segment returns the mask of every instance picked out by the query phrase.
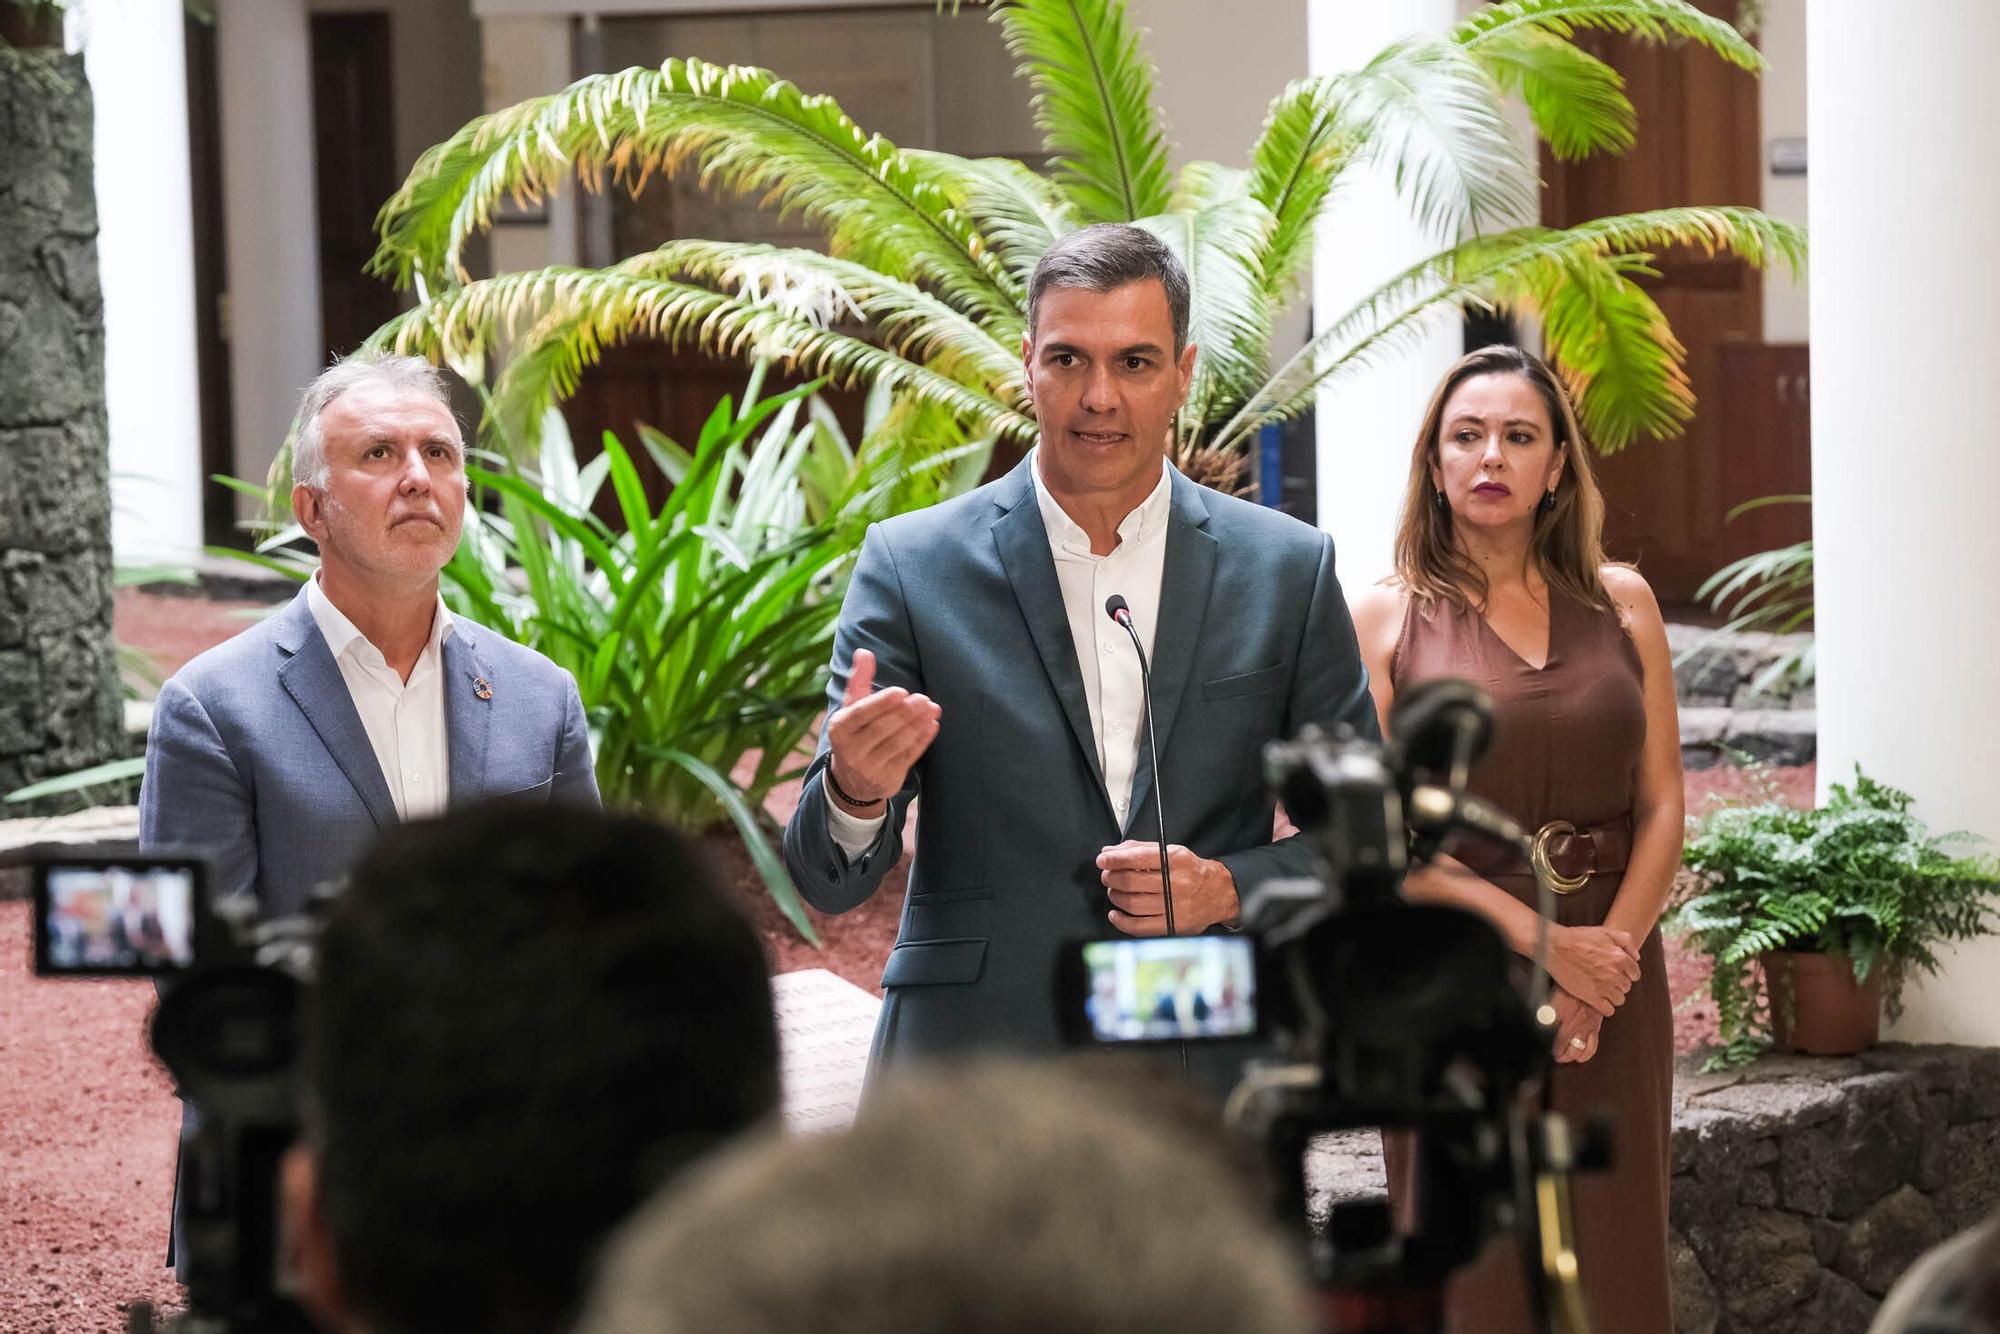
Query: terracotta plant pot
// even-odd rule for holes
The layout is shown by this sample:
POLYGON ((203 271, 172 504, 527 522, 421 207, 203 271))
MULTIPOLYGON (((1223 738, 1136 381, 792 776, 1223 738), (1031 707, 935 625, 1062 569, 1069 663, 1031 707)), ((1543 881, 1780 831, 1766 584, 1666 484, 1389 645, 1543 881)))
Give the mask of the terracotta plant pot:
POLYGON ((1871 971, 1867 982, 1856 984, 1850 959, 1843 954, 1784 951, 1760 956, 1771 1006, 1773 1034, 1777 1051, 1814 1055, 1851 1055, 1874 1045, 1879 1039, 1882 996, 1880 965, 1871 971))

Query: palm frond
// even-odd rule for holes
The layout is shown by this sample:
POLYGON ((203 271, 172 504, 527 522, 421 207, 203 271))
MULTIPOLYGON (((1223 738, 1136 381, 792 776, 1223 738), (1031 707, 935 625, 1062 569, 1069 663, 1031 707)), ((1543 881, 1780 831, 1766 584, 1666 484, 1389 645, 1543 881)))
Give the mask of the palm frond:
POLYGON ((1153 99, 1155 70, 1144 54, 1123 0, 1011 0, 993 6, 991 18, 1000 24, 1018 72, 1031 82, 1036 123, 1043 133, 1044 149, 1055 159, 1055 174, 1081 222, 1126 222, 1165 211, 1170 193, 1166 138, 1153 99))
POLYGON ((1796 278, 1806 263, 1804 229, 1743 207, 1689 207, 1607 217, 1559 231, 1533 226, 1470 241, 1418 264, 1372 293, 1313 338, 1263 385, 1215 436, 1217 446, 1238 442, 1262 425, 1292 417, 1309 405, 1320 389, 1399 353, 1423 333, 1425 319, 1446 306, 1503 306, 1537 310, 1546 319, 1549 350, 1576 387, 1584 426, 1599 451, 1615 452, 1642 431, 1672 431, 1689 410, 1679 351, 1652 301, 1633 280, 1652 258, 1646 249, 1682 245, 1732 253, 1759 268, 1782 262, 1796 278))
POLYGON ((1282 301, 1292 294, 1312 255, 1315 223, 1337 172, 1361 141, 1358 132, 1346 119, 1337 83, 1323 77, 1293 81, 1272 103, 1261 133, 1251 152, 1250 193, 1273 217, 1271 235, 1259 264, 1265 275, 1266 296, 1282 301))
POLYGON ((1503 44, 1525 29, 1538 29, 1566 39, 1579 30, 1609 31, 1661 43, 1678 39, 1697 42, 1743 70, 1760 71, 1766 66, 1761 53, 1728 22, 1703 11, 1688 0, 1505 0, 1479 7, 1455 28, 1452 39, 1471 50, 1503 44))
POLYGON ((1595 152, 1623 153, 1635 143, 1637 113, 1624 91, 1624 80, 1615 68, 1544 27, 1524 26, 1505 29, 1466 49, 1503 91, 1521 96, 1539 133, 1558 160, 1577 160, 1595 152))
POLYGON ((783 215, 801 214, 825 234, 832 252, 901 279, 926 283, 952 303, 976 315, 1005 314, 1020 306, 1018 283, 951 202, 968 186, 946 154, 911 155, 858 127, 831 98, 806 94, 769 71, 675 58, 660 66, 587 77, 562 90, 477 119, 425 154, 377 218, 382 241, 369 269, 407 287, 415 278, 465 280, 462 249, 504 199, 540 201, 572 174, 599 190, 608 178, 637 192, 655 172, 695 171, 705 186, 725 195, 750 196, 783 215))
POLYGON ((854 316, 865 322, 873 339, 903 358, 926 366, 1025 412, 1028 406, 1019 343, 1023 323, 1018 316, 991 327, 973 320, 916 286, 890 278, 865 266, 809 250, 701 240, 674 241, 616 267, 636 277, 668 277, 694 281, 762 306, 824 326, 854 316))
POLYGON ((1057 239, 1080 226, 1075 212, 1057 185, 1017 160, 1005 158, 965 159, 959 164, 972 178, 961 206, 977 230, 1012 273, 1024 292, 1037 261, 1057 239))
POLYGON ((727 359, 769 358, 839 385, 885 383, 986 429, 1025 443, 1035 438, 1032 420, 980 390, 851 335, 824 328, 808 318, 686 282, 620 271, 559 267, 489 278, 456 288, 386 326, 375 338, 396 351, 439 358, 452 348, 491 347, 499 339, 519 339, 520 351, 505 373, 488 416, 519 422, 540 420, 550 403, 573 392, 583 371, 596 360, 602 347, 637 337, 655 338, 672 346, 692 345, 727 359))
POLYGON ((1454 242, 1464 231, 1511 224, 1536 215, 1536 177, 1525 147, 1505 118, 1499 93, 1490 77, 1462 46, 1443 38, 1409 38, 1390 46, 1361 69, 1332 77, 1336 90, 1364 141, 1358 157, 1388 169, 1419 224, 1442 243, 1454 242))
POLYGON ((1190 292, 1189 339, 1198 349, 1194 378, 1182 411, 1176 446, 1195 442, 1217 404, 1236 404, 1267 377, 1273 308, 1264 294, 1264 276, 1258 264, 1271 226, 1270 213, 1250 195, 1248 173, 1197 161, 1182 171, 1171 211, 1137 222, 1175 250, 1188 274, 1190 292))

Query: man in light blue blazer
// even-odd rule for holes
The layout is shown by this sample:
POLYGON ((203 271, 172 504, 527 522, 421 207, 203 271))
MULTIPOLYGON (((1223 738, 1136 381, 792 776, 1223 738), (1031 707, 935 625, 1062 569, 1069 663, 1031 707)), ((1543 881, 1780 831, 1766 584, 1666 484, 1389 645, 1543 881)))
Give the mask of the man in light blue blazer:
POLYGON ((438 573, 458 542, 466 494, 463 445, 435 368, 409 357, 357 357, 329 368, 304 394, 293 464, 295 515, 320 549, 321 572, 279 613, 191 661, 162 688, 155 710, 141 795, 141 841, 149 848, 191 848, 210 857, 216 896, 253 899, 263 917, 285 916, 303 909, 313 886, 343 873, 379 832, 407 818, 494 797, 598 804, 586 724, 574 680, 541 655, 447 612, 438 594, 438 573))
MULTIPOLYGON (((1100 225, 1055 245, 1033 275, 1024 359, 1042 436, 1036 450, 1006 477, 937 507, 875 525, 858 559, 836 633, 827 725, 784 842, 789 868, 805 899, 827 912, 864 902, 899 856, 909 802, 921 798, 917 847, 897 943, 888 960, 873 1059, 879 1065, 988 1047, 1038 1051, 1057 1047, 1056 960, 1068 940, 1165 932, 1142 676, 1131 639, 1104 611, 1109 596, 1123 597, 1149 653, 1177 934, 1236 928, 1242 896, 1263 879, 1311 873, 1312 854, 1297 836, 1273 842, 1273 803, 1262 772, 1261 748, 1311 722, 1378 731, 1329 539, 1297 520, 1193 484, 1164 461, 1169 430, 1190 383, 1198 350, 1187 341, 1188 281, 1173 253, 1143 229, 1100 225)), ((1224 1083, 1241 1051, 1207 1049, 1210 1082, 1224 1083)))
POLYGON ((447 612, 439 596, 439 572, 459 540, 467 489, 463 442, 437 370, 416 357, 356 356, 327 369, 303 394, 293 461, 295 516, 320 549, 321 569, 291 603, 268 619, 188 663, 163 686, 156 705, 141 793, 141 842, 148 850, 197 852, 210 860, 213 898, 253 904, 259 918, 294 916, 306 906, 314 887, 340 877, 381 832, 403 820, 491 798, 599 804, 585 719, 574 679, 545 657, 447 612))

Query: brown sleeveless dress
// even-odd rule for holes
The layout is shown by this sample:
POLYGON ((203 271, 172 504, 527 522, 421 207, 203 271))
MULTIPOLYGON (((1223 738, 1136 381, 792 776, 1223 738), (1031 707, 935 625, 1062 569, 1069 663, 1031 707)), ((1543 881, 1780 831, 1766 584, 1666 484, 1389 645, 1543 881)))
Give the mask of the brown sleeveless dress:
MULTIPOLYGON (((1489 691, 1498 706, 1493 744, 1470 778, 1472 791, 1502 807, 1530 830, 1560 818, 1583 829, 1630 816, 1645 725, 1641 660, 1614 612, 1587 608, 1551 588, 1548 658, 1541 670, 1530 667, 1471 609, 1436 602, 1426 612, 1411 601, 1389 673, 1396 695, 1437 676, 1466 679, 1489 691)), ((1589 1062, 1553 1066, 1552 1105, 1577 1125, 1593 1113, 1609 1114, 1614 1126, 1614 1165, 1608 1172, 1579 1176, 1574 1184, 1575 1229, 1582 1281, 1594 1328, 1602 1334, 1672 1334, 1666 1241, 1673 1031, 1660 935, 1656 928, 1641 946, 1641 977, 1616 1013, 1602 1024, 1598 1051, 1589 1062)), ((1518 1253, 1498 1244, 1454 1279, 1449 1296, 1449 1329, 1471 1334, 1531 1329, 1518 1253)), ((1555 899, 1556 919, 1563 925, 1601 925, 1622 882, 1622 872, 1593 875, 1584 889, 1555 899)), ((1392 1136, 1385 1146, 1391 1199, 1413 1199, 1415 1161, 1406 1143, 1392 1136)), ((1537 899, 1533 876, 1491 876, 1492 882, 1533 907, 1537 899)))

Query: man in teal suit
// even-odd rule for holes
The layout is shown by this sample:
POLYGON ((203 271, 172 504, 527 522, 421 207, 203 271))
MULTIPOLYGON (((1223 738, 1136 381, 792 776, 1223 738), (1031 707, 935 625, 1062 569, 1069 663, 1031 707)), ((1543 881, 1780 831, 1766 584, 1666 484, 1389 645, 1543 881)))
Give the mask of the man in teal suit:
POLYGON ((858 559, 836 633, 827 725, 785 840, 788 865, 805 899, 828 912, 864 902, 899 856, 908 804, 921 794, 919 841, 873 1049, 876 1063, 995 1047, 1034 1051, 1056 1047, 1055 963, 1067 940, 1162 933, 1165 927, 1140 669, 1131 639, 1104 611, 1109 596, 1123 597, 1149 653, 1177 933, 1234 929, 1246 892, 1265 878, 1310 874, 1311 852, 1297 836, 1276 842, 1260 752, 1310 722, 1378 731, 1329 539, 1297 520, 1191 483, 1165 462, 1165 446, 1199 354, 1187 340, 1188 279, 1172 252, 1143 229, 1107 224, 1069 235, 1048 252, 1033 275, 1024 358, 1042 440, 1009 475, 956 500, 875 526, 858 559))

